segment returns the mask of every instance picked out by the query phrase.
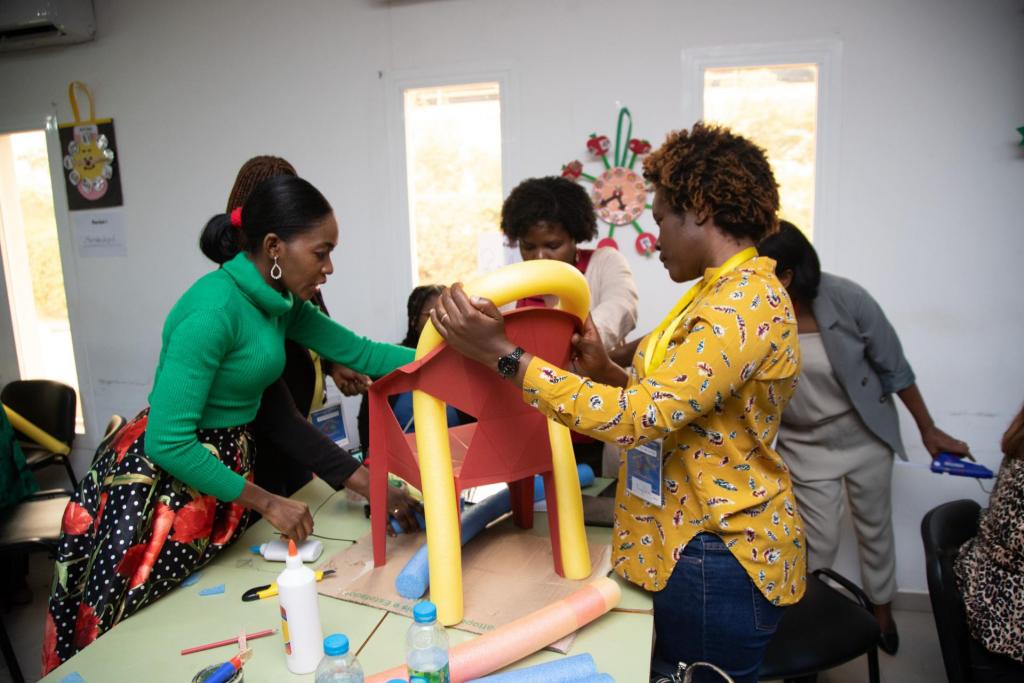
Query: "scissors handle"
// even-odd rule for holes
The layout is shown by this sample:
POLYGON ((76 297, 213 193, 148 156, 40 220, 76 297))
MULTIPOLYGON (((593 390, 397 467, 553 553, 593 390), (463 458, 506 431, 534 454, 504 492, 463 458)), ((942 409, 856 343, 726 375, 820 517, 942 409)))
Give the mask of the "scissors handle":
MULTIPOLYGON (((255 601, 274 596, 278 594, 278 586, 276 582, 254 587, 244 592, 242 598, 242 602, 248 602, 255 601)), ((333 569, 329 570, 315 571, 315 580, 318 582, 327 576, 333 575, 337 572, 333 569)))

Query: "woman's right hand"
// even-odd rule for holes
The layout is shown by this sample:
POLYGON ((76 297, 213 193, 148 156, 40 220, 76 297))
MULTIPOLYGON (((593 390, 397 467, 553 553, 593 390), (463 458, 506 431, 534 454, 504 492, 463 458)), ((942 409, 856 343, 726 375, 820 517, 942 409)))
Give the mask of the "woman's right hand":
POLYGON ((261 514, 269 523, 283 535, 297 542, 303 541, 311 534, 313 527, 313 520, 307 505, 301 502, 271 494, 270 499, 261 514))
POLYGON ((242 491, 235 502, 259 513, 276 529, 286 536, 298 542, 305 540, 313 530, 313 519, 306 504, 273 494, 250 481, 245 481, 242 491))
POLYGON ((571 341, 573 348, 572 364, 576 373, 594 380, 600 383, 616 386, 625 386, 627 378, 625 371, 611 360, 591 316, 587 316, 582 331, 573 335, 571 341))

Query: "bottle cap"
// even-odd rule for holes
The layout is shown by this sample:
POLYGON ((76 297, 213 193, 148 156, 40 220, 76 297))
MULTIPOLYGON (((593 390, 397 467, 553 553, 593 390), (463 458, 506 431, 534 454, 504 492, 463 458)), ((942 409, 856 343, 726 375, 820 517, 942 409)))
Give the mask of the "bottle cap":
POLYGON ((428 679, 425 678, 420 676, 412 676, 410 679, 410 683, 429 683, 428 679))
POLYGON ((289 539, 288 544, 288 556, 295 556, 298 554, 297 547, 293 539, 289 539))
POLYGON ((416 623, 428 623, 436 621, 436 606, 431 601, 423 601, 415 605, 413 612, 414 619, 416 623))
POLYGON ((336 633, 330 635, 324 639, 324 651, 327 656, 337 656, 346 654, 349 650, 349 640, 344 634, 336 633))

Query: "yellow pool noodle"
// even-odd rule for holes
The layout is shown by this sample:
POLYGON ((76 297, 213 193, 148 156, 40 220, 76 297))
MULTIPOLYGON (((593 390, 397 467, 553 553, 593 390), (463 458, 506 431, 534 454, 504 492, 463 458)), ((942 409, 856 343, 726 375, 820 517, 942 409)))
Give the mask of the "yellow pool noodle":
MULTIPOLYGON (((621 598, 621 591, 618 584, 610 578, 602 577, 581 588, 569 596, 509 623, 451 648, 449 652, 449 665, 452 683, 460 683, 485 676, 524 658, 577 630, 600 617, 618 605, 621 598)), ((395 678, 403 679, 407 675, 406 666, 399 666, 366 678, 366 683, 382 683, 395 678)))
POLYGON ((13 427, 36 443, 52 452, 66 455, 70 453, 71 447, 50 435, 21 415, 6 405, 2 405, 13 427))
MULTIPOLYGON (((437 605, 439 621, 446 626, 461 622, 463 616, 461 548, 453 475, 444 402, 416 389, 412 395, 421 482, 424 498, 431 600, 437 605)), ((590 293, 585 279, 578 269, 559 261, 535 260, 510 265, 483 276, 465 286, 467 294, 491 299, 498 306, 522 298, 538 294, 553 294, 559 298, 558 307, 584 321, 589 311, 590 293)), ((568 428, 549 420, 563 571, 568 579, 582 579, 590 574, 591 568, 583 521, 581 495, 568 428)), ((429 320, 420 336, 415 357, 420 359, 444 341, 429 320)))

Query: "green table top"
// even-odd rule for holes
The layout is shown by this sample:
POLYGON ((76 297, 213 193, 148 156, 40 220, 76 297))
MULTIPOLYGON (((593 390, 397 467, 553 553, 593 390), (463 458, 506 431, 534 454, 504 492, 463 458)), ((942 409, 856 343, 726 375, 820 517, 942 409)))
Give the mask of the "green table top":
MULTIPOLYGON (((183 648, 234 637, 243 627, 248 633, 281 626, 276 599, 244 603, 239 598, 247 588, 272 582, 283 567, 280 562, 268 562, 250 552, 248 547, 277 537, 277 533, 262 519, 202 571, 198 583, 177 589, 113 628, 42 680, 55 683, 75 671, 88 683, 187 681, 203 667, 224 662, 237 651, 229 646, 183 656, 179 654, 183 648), (200 589, 223 583, 226 591, 221 595, 199 596, 200 589)), ((618 609, 582 629, 569 654, 592 653, 600 671, 610 674, 620 682, 646 680, 653 632, 650 598, 644 591, 620 580, 624 595, 618 609)), ((323 633, 340 632, 347 634, 367 674, 402 664, 408 618, 353 603, 326 598, 319 601, 323 633)), ((309 505, 314 514, 316 536, 325 544, 321 563, 370 531, 361 503, 354 503, 316 479, 293 496, 309 505)), ((286 668, 280 633, 249 642, 254 654, 244 668, 247 683, 313 680, 313 675, 293 675, 286 668)), ((563 655, 544 650, 514 664, 512 669, 557 659, 563 655)), ((598 542, 608 543, 610 529, 588 528, 588 537, 598 542)), ((452 645, 476 636, 456 629, 447 629, 452 645)), ((548 525, 542 513, 536 513, 533 533, 546 534, 548 525)), ((600 479, 587 493, 601 489, 600 479)))

